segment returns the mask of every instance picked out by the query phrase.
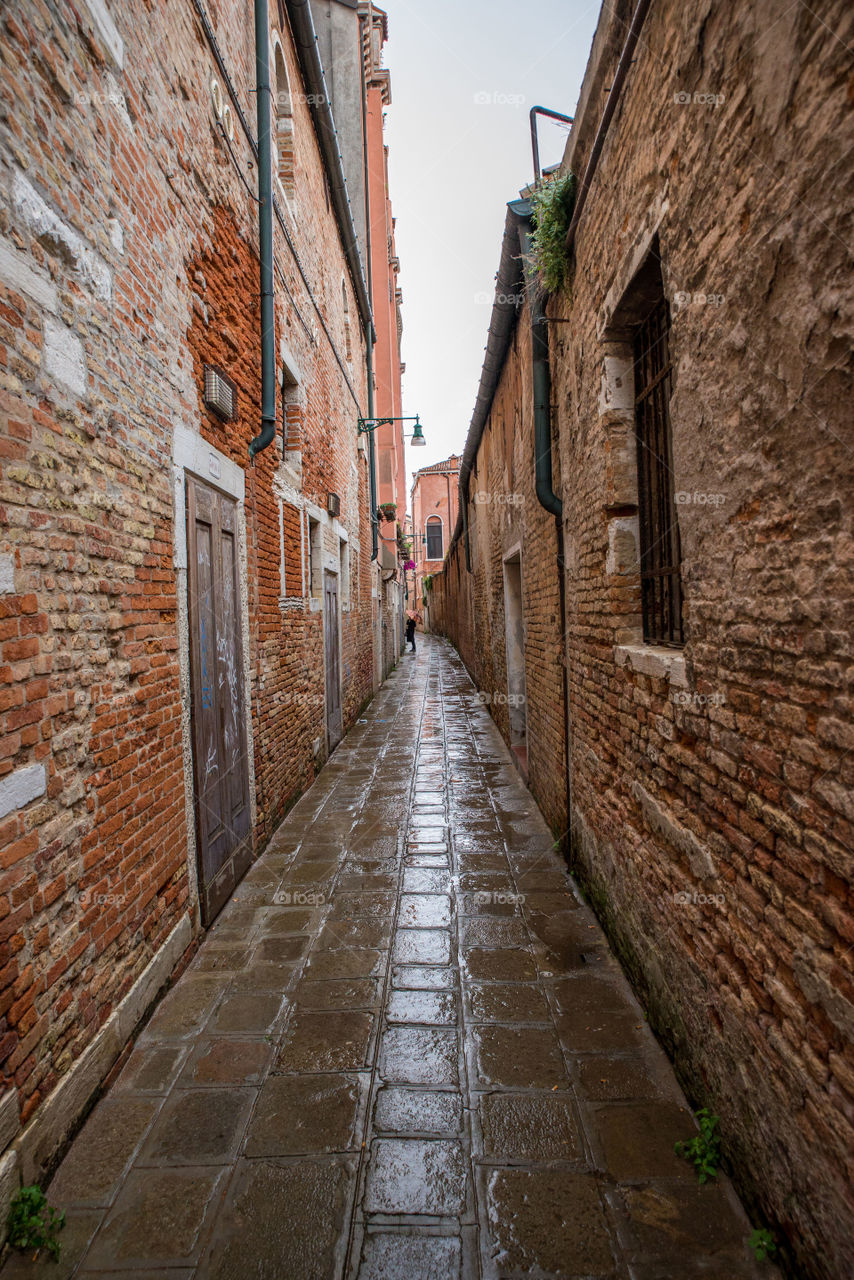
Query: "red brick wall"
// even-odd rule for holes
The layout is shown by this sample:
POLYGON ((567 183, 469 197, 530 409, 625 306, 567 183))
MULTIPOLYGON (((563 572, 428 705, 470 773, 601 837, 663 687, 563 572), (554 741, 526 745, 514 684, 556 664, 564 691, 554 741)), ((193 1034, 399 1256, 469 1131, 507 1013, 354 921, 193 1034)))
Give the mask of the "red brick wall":
MULTIPOLYGON (((124 40, 124 69, 113 66, 84 9, 23 3, 0 17, 4 72, 0 95, 0 247, 15 270, 0 272, 1 554, 14 568, 13 590, 0 595, 0 779, 38 763, 47 769, 47 792, 0 823, 0 1056, 5 1084, 18 1088, 25 1120, 75 1061, 179 920, 191 910, 183 762, 171 453, 174 426, 191 426, 247 472, 245 506, 250 618, 249 650, 259 847, 323 759, 312 748, 323 732, 321 615, 282 606, 279 503, 272 481, 281 460, 279 440, 248 467, 247 442, 260 431, 256 208, 241 180, 256 181, 248 144, 235 120, 236 170, 214 124, 208 83, 218 73, 191 6, 136 2, 109 7, 124 40), (239 385, 239 419, 225 427, 201 406, 203 363, 218 363, 239 385)), ((341 620, 345 726, 372 689, 370 555, 365 462, 356 454, 356 400, 364 406, 364 343, 305 96, 295 92, 296 215, 289 223, 300 265, 276 226, 277 326, 304 373, 303 492, 325 508, 327 490, 339 492, 351 546, 352 608, 341 620), (353 398, 331 344, 346 352, 341 277, 350 291, 353 398)), ((242 106, 255 131, 252 7, 229 0, 209 9, 242 106)), ((285 505, 285 596, 301 595, 299 515, 285 505)), ((288 36, 283 37, 293 92, 301 82, 288 36)))

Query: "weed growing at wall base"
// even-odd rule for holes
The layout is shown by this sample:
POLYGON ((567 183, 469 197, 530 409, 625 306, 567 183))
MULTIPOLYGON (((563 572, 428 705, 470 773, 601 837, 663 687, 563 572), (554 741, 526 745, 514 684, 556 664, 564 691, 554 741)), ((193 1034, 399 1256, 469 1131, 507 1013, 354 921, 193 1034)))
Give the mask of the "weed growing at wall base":
POLYGON ((777 1246, 773 1236, 770 1231, 764 1228, 753 1229, 749 1239, 749 1244, 757 1261, 763 1261, 772 1257, 777 1252, 777 1246))
POLYGON ((720 1138, 718 1130, 719 1118, 711 1113, 705 1107, 694 1114, 700 1128, 699 1134, 689 1141, 677 1142, 674 1147, 676 1154, 693 1163, 701 1185, 706 1183, 710 1178, 716 1178, 720 1161, 720 1138))
POLYGON ((65 1211, 60 1212, 49 1205, 43 1192, 36 1184, 22 1188, 13 1196, 7 1221, 8 1240, 12 1247, 28 1253, 34 1251, 33 1262, 42 1248, 46 1248, 55 1262, 59 1260, 62 1243, 56 1239, 56 1234, 65 1225, 65 1211))

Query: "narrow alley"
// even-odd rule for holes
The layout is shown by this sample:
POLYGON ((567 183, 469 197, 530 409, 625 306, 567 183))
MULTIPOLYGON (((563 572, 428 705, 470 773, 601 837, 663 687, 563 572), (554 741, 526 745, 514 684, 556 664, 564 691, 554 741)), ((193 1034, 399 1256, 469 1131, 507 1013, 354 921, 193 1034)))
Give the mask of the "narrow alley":
POLYGON ((123 1274, 307 1280, 499 1276, 715 1277, 725 1280, 776 1273, 749 1257, 747 1219, 725 1177, 703 1188, 673 1145, 695 1131, 687 1104, 591 913, 578 896, 544 822, 454 650, 445 642, 427 637, 415 657, 406 656, 236 891, 192 961, 142 1031, 117 1077, 77 1137, 49 1188, 51 1202, 68 1209, 60 1264, 13 1256, 3 1277, 123 1274))

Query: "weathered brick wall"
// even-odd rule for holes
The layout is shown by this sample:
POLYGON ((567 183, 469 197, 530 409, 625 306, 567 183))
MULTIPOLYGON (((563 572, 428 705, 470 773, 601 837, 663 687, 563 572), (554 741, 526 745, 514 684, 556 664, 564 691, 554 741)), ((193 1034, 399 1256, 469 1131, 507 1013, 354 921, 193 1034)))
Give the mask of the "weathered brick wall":
MULTIPOLYGON (((324 725, 321 617, 306 604, 286 609, 279 600, 303 595, 299 524, 305 513, 282 508, 272 482, 282 463, 278 440, 248 469, 247 444, 259 431, 257 212, 243 182, 255 183, 255 163, 237 120, 233 145, 239 173, 215 127, 209 85, 218 72, 191 5, 141 2, 109 6, 124 43, 121 59, 85 8, 32 1, 0 16, 0 459, 2 463, 0 561, 0 782, 24 779, 33 788, 2 822, 0 1055, 5 1083, 18 1089, 25 1121, 82 1052, 183 915, 198 913, 189 889, 174 525, 170 467, 174 426, 192 427, 247 472, 245 511, 250 628, 246 664, 250 677, 258 841, 267 836, 323 758, 313 749, 324 725), (200 403, 204 361, 218 364, 238 382, 239 418, 225 427, 200 403)), ((370 540, 366 517, 366 470, 355 444, 356 399, 364 405, 364 347, 355 324, 347 383, 331 344, 345 353, 342 279, 357 312, 293 50, 284 32, 294 111, 296 216, 286 215, 302 271, 277 224, 277 328, 302 371, 305 400, 301 416, 304 493, 325 508, 327 490, 342 495, 341 523, 350 536, 351 607, 341 621, 345 726, 372 689, 370 540)), ((243 110, 254 131, 254 49, 251 5, 229 0, 210 10, 243 110)))
MULTIPOLYGON (((570 295, 552 301, 552 405, 559 437, 566 540, 574 863, 693 1099, 719 1113, 726 1155, 759 1221, 769 1220, 799 1273, 830 1279, 854 1270, 854 1027, 850 690, 851 576, 850 158, 852 123, 848 98, 852 17, 840 2, 825 7, 820 17, 801 7, 768 13, 711 2, 686 7, 667 0, 652 7, 601 159, 577 240, 570 295), (687 642, 682 654, 649 655, 640 641, 631 361, 612 318, 655 234, 671 314, 673 467, 682 545, 687 642)), ((491 598, 465 570, 460 547, 434 588, 435 606, 479 683, 491 687, 491 652, 501 655, 502 623, 491 598)), ((626 7, 603 15, 565 163, 583 173, 625 33, 626 7)), ((500 560, 502 539, 490 526, 486 559, 500 560)))
POLYGON ((506 741, 510 744, 510 697, 506 660, 504 559, 518 549, 520 555, 525 634, 525 700, 528 782, 558 840, 567 833, 563 677, 559 660, 562 644, 556 559, 557 539, 554 519, 540 504, 535 494, 531 338, 530 320, 526 306, 522 310, 472 471, 468 512, 471 573, 467 569, 463 537, 454 545, 444 569, 433 576, 429 600, 431 630, 447 636, 455 644, 506 741))

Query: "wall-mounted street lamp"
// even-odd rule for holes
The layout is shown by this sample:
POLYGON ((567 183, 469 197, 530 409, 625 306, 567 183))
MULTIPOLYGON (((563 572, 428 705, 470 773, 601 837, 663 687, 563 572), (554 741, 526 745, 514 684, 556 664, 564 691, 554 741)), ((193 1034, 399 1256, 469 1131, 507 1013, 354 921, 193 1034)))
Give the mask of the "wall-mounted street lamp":
POLYGON ((412 447, 422 447, 426 445, 426 441, 418 414, 413 417, 394 417, 358 418, 358 434, 368 434, 380 426, 400 421, 414 421, 415 425, 411 437, 409 437, 412 447))

